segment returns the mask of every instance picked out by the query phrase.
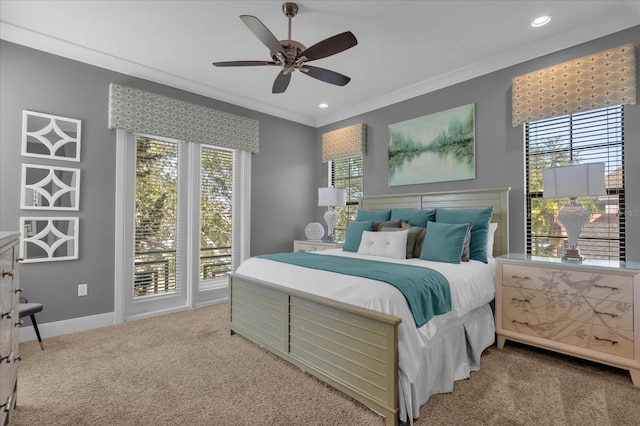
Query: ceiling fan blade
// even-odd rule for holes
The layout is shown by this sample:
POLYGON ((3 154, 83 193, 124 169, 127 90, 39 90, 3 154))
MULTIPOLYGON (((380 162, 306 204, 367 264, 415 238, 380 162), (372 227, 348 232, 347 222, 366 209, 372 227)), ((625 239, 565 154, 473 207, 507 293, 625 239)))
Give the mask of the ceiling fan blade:
POLYGON ((330 37, 317 43, 298 54, 296 58, 301 59, 306 56, 306 61, 311 61, 337 54, 358 44, 356 37, 349 31, 330 37))
POLYGON ((345 86, 351 79, 345 75, 326 69, 308 65, 304 65, 304 66, 300 68, 300 71, 309 76, 328 83, 340 86, 345 86))
POLYGON ((241 15, 240 18, 245 24, 262 43, 269 48, 271 52, 280 52, 284 56, 286 56, 280 43, 278 40, 270 31, 259 19, 254 16, 250 15, 241 15))
POLYGON ((273 65, 277 65, 277 63, 273 61, 228 61, 224 62, 214 62, 213 65, 219 67, 245 66, 252 66, 273 65))
POLYGON ((281 93, 285 92, 290 82, 291 78, 291 71, 284 69, 278 74, 275 80, 272 89, 272 93, 281 93))

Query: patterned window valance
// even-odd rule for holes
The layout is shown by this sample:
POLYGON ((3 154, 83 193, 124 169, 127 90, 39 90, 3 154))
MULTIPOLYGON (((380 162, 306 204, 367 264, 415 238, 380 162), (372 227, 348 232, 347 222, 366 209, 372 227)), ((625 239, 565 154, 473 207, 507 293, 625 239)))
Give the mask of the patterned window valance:
POLYGON ((366 124, 361 123, 322 134, 322 161, 324 162, 366 154, 366 124))
POLYGON ((624 45, 516 77, 512 80, 512 123, 514 127, 526 122, 614 105, 636 104, 636 73, 635 50, 633 43, 624 45))
POLYGON ((259 121, 203 106, 112 83, 109 89, 109 107, 108 128, 117 128, 192 142, 212 145, 257 153, 259 149, 259 121))

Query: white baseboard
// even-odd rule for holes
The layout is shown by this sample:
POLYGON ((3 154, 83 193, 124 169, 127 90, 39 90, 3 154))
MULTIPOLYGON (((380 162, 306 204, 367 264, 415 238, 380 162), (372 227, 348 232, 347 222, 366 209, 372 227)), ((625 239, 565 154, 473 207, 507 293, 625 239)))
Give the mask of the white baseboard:
MULTIPOLYGON (((115 319, 114 312, 107 313, 70 319, 42 324, 38 323, 40 334, 43 340, 47 338, 82 331, 113 325, 115 324, 115 319)), ((38 339, 32 326, 21 326, 19 333, 19 341, 24 342, 38 339)), ((23 318, 25 324, 30 324, 31 320, 27 317, 23 318)))
MULTIPOLYGON (((114 312, 76 318, 42 324, 38 323, 38 326, 42 340, 52 337, 66 334, 99 328, 116 324, 114 312)), ((19 333, 19 342, 25 342, 37 339, 33 326, 21 326, 19 333)), ((175 312, 188 309, 187 307, 181 307, 163 311, 157 311, 134 317, 128 319, 133 320, 175 312)), ((225 302, 229 299, 225 296, 218 299, 199 303, 194 308, 225 302)), ((27 317, 23 317, 24 324, 30 324, 31 320, 27 317)))

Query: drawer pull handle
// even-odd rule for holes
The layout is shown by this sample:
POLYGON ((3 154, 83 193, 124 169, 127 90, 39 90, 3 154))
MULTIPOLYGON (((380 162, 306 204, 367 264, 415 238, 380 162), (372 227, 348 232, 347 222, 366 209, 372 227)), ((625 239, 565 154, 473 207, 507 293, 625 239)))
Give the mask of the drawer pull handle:
POLYGON ((611 292, 620 290, 621 289, 616 287, 603 285, 595 284, 594 287, 599 288, 607 288, 613 291, 611 292))
POLYGON ((2 277, 8 276, 12 277, 14 276, 14 272, 13 271, 9 271, 3 270, 2 273, 2 277))
POLYGON ((23 289, 19 288, 17 289, 16 290, 15 288, 14 293, 16 293, 16 294, 24 291, 23 289))
POLYGON ((596 336, 594 336, 595 339, 599 341, 603 341, 610 342, 612 346, 618 343, 618 341, 615 341, 610 339, 604 338, 600 338, 596 336))
POLYGON ((513 299, 512 297, 512 301, 521 302, 527 303, 530 302, 529 300, 525 298, 526 299, 519 299, 514 297, 513 299))
POLYGON ((611 313, 606 312, 602 312, 595 310, 594 309, 594 313, 598 314, 599 315, 608 315, 612 318, 617 318, 619 315, 611 313))
POLYGON ((524 326, 528 326, 531 325, 527 322, 523 322, 515 320, 512 320, 512 323, 517 324, 526 325, 524 326))
POLYGON ((526 276, 522 276, 514 275, 513 274, 512 279, 527 280, 531 280, 531 278, 525 275, 526 276))
POLYGON ((9 311, 9 312, 2 313, 0 316, 0 319, 5 318, 10 319, 12 316, 13 311, 9 311))

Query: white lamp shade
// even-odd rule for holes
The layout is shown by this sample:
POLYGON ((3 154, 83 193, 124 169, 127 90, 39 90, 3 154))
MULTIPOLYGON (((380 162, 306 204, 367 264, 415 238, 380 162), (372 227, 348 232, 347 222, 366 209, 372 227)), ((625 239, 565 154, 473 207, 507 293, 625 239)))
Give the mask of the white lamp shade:
POLYGON ((318 206, 342 206, 346 205, 346 189, 332 188, 318 188, 318 206))
POLYGON ((605 163, 586 163, 556 167, 547 169, 542 172, 543 182, 543 198, 557 198, 601 195, 606 195, 604 175, 605 163))

